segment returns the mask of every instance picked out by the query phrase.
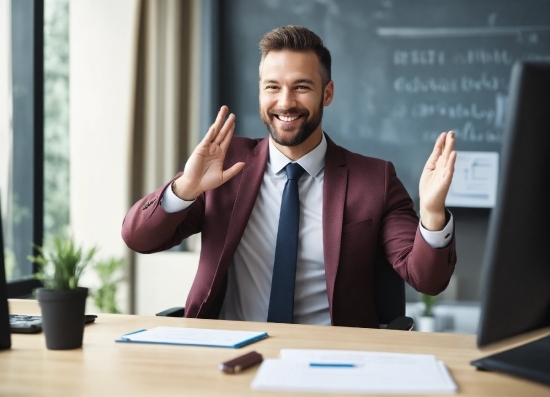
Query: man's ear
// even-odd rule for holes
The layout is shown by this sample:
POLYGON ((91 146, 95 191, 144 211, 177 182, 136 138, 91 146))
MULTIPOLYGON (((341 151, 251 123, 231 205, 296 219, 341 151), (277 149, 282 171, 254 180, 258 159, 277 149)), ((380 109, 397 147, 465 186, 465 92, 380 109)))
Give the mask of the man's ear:
POLYGON ((334 83, 331 79, 326 85, 324 88, 323 97, 323 106, 329 106, 333 99, 334 95, 334 83))

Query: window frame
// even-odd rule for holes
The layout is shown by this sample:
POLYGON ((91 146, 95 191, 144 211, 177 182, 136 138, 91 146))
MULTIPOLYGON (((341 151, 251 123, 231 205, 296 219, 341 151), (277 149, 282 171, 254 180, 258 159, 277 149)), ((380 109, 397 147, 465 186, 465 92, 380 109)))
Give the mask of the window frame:
MULTIPOLYGON (((13 138, 15 147, 15 140, 21 137, 21 131, 30 135, 30 144, 24 148, 32 153, 29 181, 31 185, 32 203, 32 233, 33 255, 39 254, 35 246, 41 246, 43 241, 44 191, 44 0, 18 0, 11 2, 11 39, 12 53, 11 62, 13 87, 24 87, 28 95, 19 96, 13 94, 13 138), (33 68, 22 67, 30 61, 33 68), (31 112, 27 109, 29 102, 32 107, 31 112), (28 118, 27 113, 32 113, 32 117, 28 118), (24 45, 30 42, 30 46, 24 45)), ((43 286, 39 280, 32 278, 24 278, 7 282, 7 292, 8 298, 19 298, 32 296, 33 289, 43 286)), ((37 264, 32 262, 32 274, 37 273, 37 264)))

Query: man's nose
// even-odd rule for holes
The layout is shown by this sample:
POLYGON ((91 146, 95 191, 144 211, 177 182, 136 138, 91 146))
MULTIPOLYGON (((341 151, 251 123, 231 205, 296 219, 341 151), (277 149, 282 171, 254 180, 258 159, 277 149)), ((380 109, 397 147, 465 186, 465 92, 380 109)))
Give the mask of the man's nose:
POLYGON ((285 110, 293 108, 296 106, 296 99, 293 90, 284 88, 281 92, 279 98, 279 102, 278 104, 280 108, 285 110))

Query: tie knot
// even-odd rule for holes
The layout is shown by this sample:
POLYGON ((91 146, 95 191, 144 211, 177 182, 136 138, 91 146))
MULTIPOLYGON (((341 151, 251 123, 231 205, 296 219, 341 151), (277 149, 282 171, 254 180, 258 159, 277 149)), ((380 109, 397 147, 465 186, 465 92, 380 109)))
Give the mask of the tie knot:
POLYGON ((298 181, 305 171, 300 164, 296 163, 289 163, 288 165, 287 163, 285 170, 286 170, 287 178, 290 180, 294 180, 298 181))

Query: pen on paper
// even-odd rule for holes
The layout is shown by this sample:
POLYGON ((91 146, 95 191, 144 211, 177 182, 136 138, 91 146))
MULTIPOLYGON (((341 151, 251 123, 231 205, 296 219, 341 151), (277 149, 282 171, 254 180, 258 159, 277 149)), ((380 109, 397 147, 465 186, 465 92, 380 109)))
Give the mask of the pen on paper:
POLYGON ((356 364, 348 363, 310 363, 309 366, 312 367, 324 367, 343 368, 353 368, 357 366, 356 364))

